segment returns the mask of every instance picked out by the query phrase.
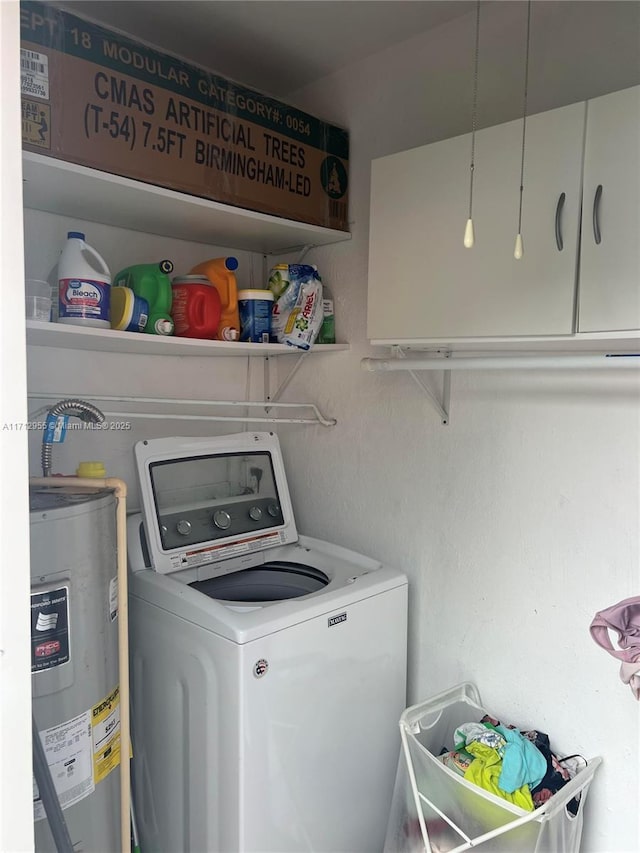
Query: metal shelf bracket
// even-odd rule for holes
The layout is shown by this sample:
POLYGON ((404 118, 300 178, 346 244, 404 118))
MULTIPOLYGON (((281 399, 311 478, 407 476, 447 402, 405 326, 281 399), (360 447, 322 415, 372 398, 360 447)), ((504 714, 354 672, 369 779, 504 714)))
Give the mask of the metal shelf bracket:
POLYGON ((272 404, 276 403, 280 398, 300 368, 308 352, 301 352, 287 375, 273 394, 270 393, 270 361, 269 356, 264 356, 264 396, 266 401, 272 404))
MULTIPOLYGON (((423 381, 414 370, 408 368, 408 373, 427 398, 440 417, 442 425, 448 425, 450 420, 449 410, 450 406, 451 371, 447 369, 443 365, 442 374, 442 386, 441 399, 438 399, 436 392, 423 381)), ((399 359, 406 359, 406 354, 401 346, 392 346, 392 357, 399 359)), ((442 351, 440 354, 443 360, 450 357, 449 351, 442 351)))
POLYGON ((640 367, 640 351, 563 352, 559 354, 504 352, 498 354, 460 355, 447 350, 437 350, 421 356, 408 358, 401 345, 392 345, 390 359, 366 358, 361 361, 362 368, 373 372, 402 371, 407 372, 426 395, 440 416, 443 424, 449 424, 450 390, 450 374, 452 370, 495 370, 592 369, 625 370, 638 371, 640 367), (443 371, 441 401, 432 389, 420 380, 417 375, 417 371, 443 371))

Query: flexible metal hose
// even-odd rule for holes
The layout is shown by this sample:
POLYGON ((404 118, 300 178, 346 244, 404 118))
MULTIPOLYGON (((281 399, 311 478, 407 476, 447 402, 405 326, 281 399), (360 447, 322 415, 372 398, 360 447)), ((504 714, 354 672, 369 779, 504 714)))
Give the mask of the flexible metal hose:
POLYGON ((33 773, 36 780, 40 796, 47 818, 56 849, 60 853, 74 853, 74 849, 60 804, 36 723, 32 714, 33 773))
MULTIPOLYGON (((74 416, 85 422, 102 423, 105 419, 104 415, 95 405, 79 399, 66 399, 57 403, 49 409, 49 415, 57 416, 62 415, 74 416)), ((52 451, 52 442, 46 440, 47 431, 45 431, 41 454, 41 461, 43 477, 49 477, 51 473, 52 451)))

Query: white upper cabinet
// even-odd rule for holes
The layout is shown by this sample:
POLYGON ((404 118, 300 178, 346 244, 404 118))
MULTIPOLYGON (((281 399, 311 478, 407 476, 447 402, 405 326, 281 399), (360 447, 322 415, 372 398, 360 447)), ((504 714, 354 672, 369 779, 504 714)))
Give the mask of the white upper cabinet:
POLYGON ((587 126, 585 152, 579 308, 579 332, 621 331, 640 329, 640 87, 634 87, 589 101, 587 105, 587 126))
POLYGON ((471 135, 466 135, 378 159, 372 165, 368 309, 368 338, 379 343, 417 343, 425 340, 550 335, 570 335, 574 332, 582 152, 586 106, 580 103, 527 118, 522 225, 524 256, 519 261, 514 258, 514 246, 517 233, 523 122, 518 120, 476 132, 473 212, 475 247, 463 248, 464 227, 468 217, 471 135))

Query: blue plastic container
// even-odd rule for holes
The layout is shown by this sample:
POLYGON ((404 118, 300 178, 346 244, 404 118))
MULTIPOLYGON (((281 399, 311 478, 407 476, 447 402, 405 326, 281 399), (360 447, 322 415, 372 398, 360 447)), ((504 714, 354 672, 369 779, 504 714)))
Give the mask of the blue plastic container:
POLYGON ((268 343, 270 339, 271 329, 271 319, 274 300, 274 294, 269 290, 252 289, 238 291, 238 305, 241 330, 240 341, 268 343))

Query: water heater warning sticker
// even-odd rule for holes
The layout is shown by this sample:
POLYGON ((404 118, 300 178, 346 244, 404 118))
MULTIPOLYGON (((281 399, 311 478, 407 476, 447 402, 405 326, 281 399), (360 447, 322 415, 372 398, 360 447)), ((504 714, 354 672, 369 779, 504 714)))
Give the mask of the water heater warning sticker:
MULTIPOLYGON (((91 724, 90 715, 88 710, 69 720, 39 732, 46 759, 62 810, 67 808, 88 796, 95 790, 91 753, 91 724)), ((35 780, 34 781, 34 820, 42 820, 46 815, 35 780)))
POLYGON ((110 772, 120 764, 121 741, 120 708, 120 700, 119 687, 116 687, 109 695, 91 709, 92 727, 94 779, 96 784, 106 778, 110 772))
POLYGON ((37 673, 67 663, 70 658, 69 631, 69 593, 68 586, 31 594, 31 673, 37 673))

